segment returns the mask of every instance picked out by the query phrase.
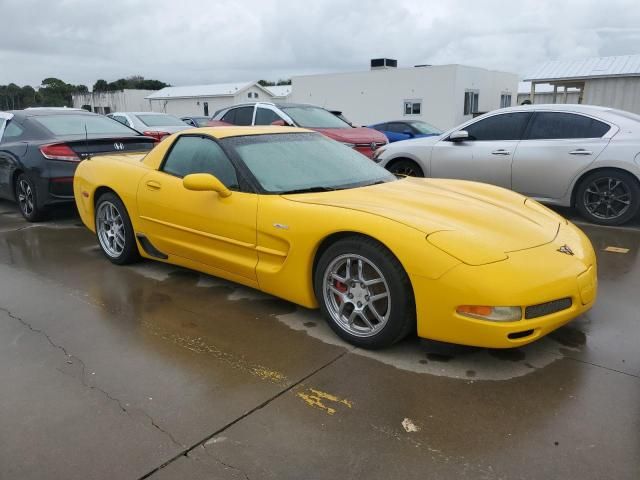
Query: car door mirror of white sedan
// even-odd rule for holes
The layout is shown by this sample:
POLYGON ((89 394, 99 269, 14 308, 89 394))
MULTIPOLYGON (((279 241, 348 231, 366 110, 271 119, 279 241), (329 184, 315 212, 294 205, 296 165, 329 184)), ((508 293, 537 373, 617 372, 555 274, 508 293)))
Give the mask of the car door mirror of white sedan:
POLYGON ((462 142, 468 140, 469 140, 469 133, 465 130, 454 131, 449 137, 449 140, 453 142, 462 142))
POLYGON ((189 174, 183 178, 183 185, 185 189, 193 191, 212 191, 217 192, 220 197, 224 198, 229 197, 232 193, 218 178, 210 174, 202 173, 189 174))

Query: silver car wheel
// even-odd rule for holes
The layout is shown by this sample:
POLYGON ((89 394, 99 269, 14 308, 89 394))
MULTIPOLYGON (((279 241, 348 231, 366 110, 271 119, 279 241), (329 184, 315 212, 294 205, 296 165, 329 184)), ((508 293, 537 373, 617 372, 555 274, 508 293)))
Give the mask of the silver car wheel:
POLYGON ((21 209, 24 214, 28 216, 32 214, 34 209, 34 203, 33 192, 31 187, 29 183, 25 180, 20 180, 18 184, 18 202, 21 209))
POLYGON ((323 299, 333 321, 346 332, 357 337, 370 337, 375 335, 383 329, 387 323, 391 312, 391 300, 389 286, 380 269, 373 263, 364 257, 354 254, 347 254, 336 257, 327 267, 323 276, 323 299))
POLYGON ((623 215, 631 206, 631 191, 628 185, 621 180, 613 177, 602 177, 596 179, 588 186, 584 192, 583 201, 585 207, 590 214, 597 218, 609 220, 617 218, 623 215))
POLYGON ((123 220, 115 205, 108 201, 104 201, 99 205, 96 217, 96 227, 98 239, 103 250, 108 255, 113 258, 117 258, 123 253, 125 246, 125 229, 123 220))

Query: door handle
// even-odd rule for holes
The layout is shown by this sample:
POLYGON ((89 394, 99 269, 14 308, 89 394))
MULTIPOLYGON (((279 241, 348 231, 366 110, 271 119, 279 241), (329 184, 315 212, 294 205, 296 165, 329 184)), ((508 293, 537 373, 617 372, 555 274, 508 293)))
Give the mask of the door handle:
POLYGON ((503 149, 499 149, 492 152, 493 155, 510 155, 511 153, 512 152, 503 149))
POLYGON ((570 152, 569 153, 569 154, 574 155, 592 155, 592 151, 584 150, 586 149, 577 149, 570 152))
POLYGON ((161 189, 161 185, 159 182, 153 181, 152 182, 151 180, 146 182, 146 186, 151 190, 157 190, 161 189))

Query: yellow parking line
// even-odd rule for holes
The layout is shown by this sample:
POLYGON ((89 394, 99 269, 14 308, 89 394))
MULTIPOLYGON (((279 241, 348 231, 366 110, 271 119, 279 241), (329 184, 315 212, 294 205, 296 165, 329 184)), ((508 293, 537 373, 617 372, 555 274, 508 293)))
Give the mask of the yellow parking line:
POLYGON ((618 253, 625 254, 629 252, 629 249, 620 247, 609 246, 605 248, 604 251, 614 253, 618 253))

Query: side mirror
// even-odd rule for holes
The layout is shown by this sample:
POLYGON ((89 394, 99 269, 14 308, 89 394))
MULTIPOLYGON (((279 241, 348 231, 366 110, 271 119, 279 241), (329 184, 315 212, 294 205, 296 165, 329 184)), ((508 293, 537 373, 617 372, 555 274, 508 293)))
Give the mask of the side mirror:
POLYGON ((225 198, 230 196, 232 192, 217 178, 211 174, 201 173, 187 175, 183 179, 183 185, 185 189, 193 191, 210 191, 217 192, 220 197, 225 198))
POLYGON ((453 142, 462 142, 468 140, 469 140, 469 135, 467 131, 465 130, 460 130, 455 132, 454 132, 449 136, 449 140, 453 142))
POLYGON ((415 137, 414 132, 409 129, 407 129, 402 132, 402 133, 410 137, 410 138, 414 138, 415 137))
POLYGON ((272 122, 271 123, 272 126, 287 126, 287 124, 284 120, 280 119, 272 122))

